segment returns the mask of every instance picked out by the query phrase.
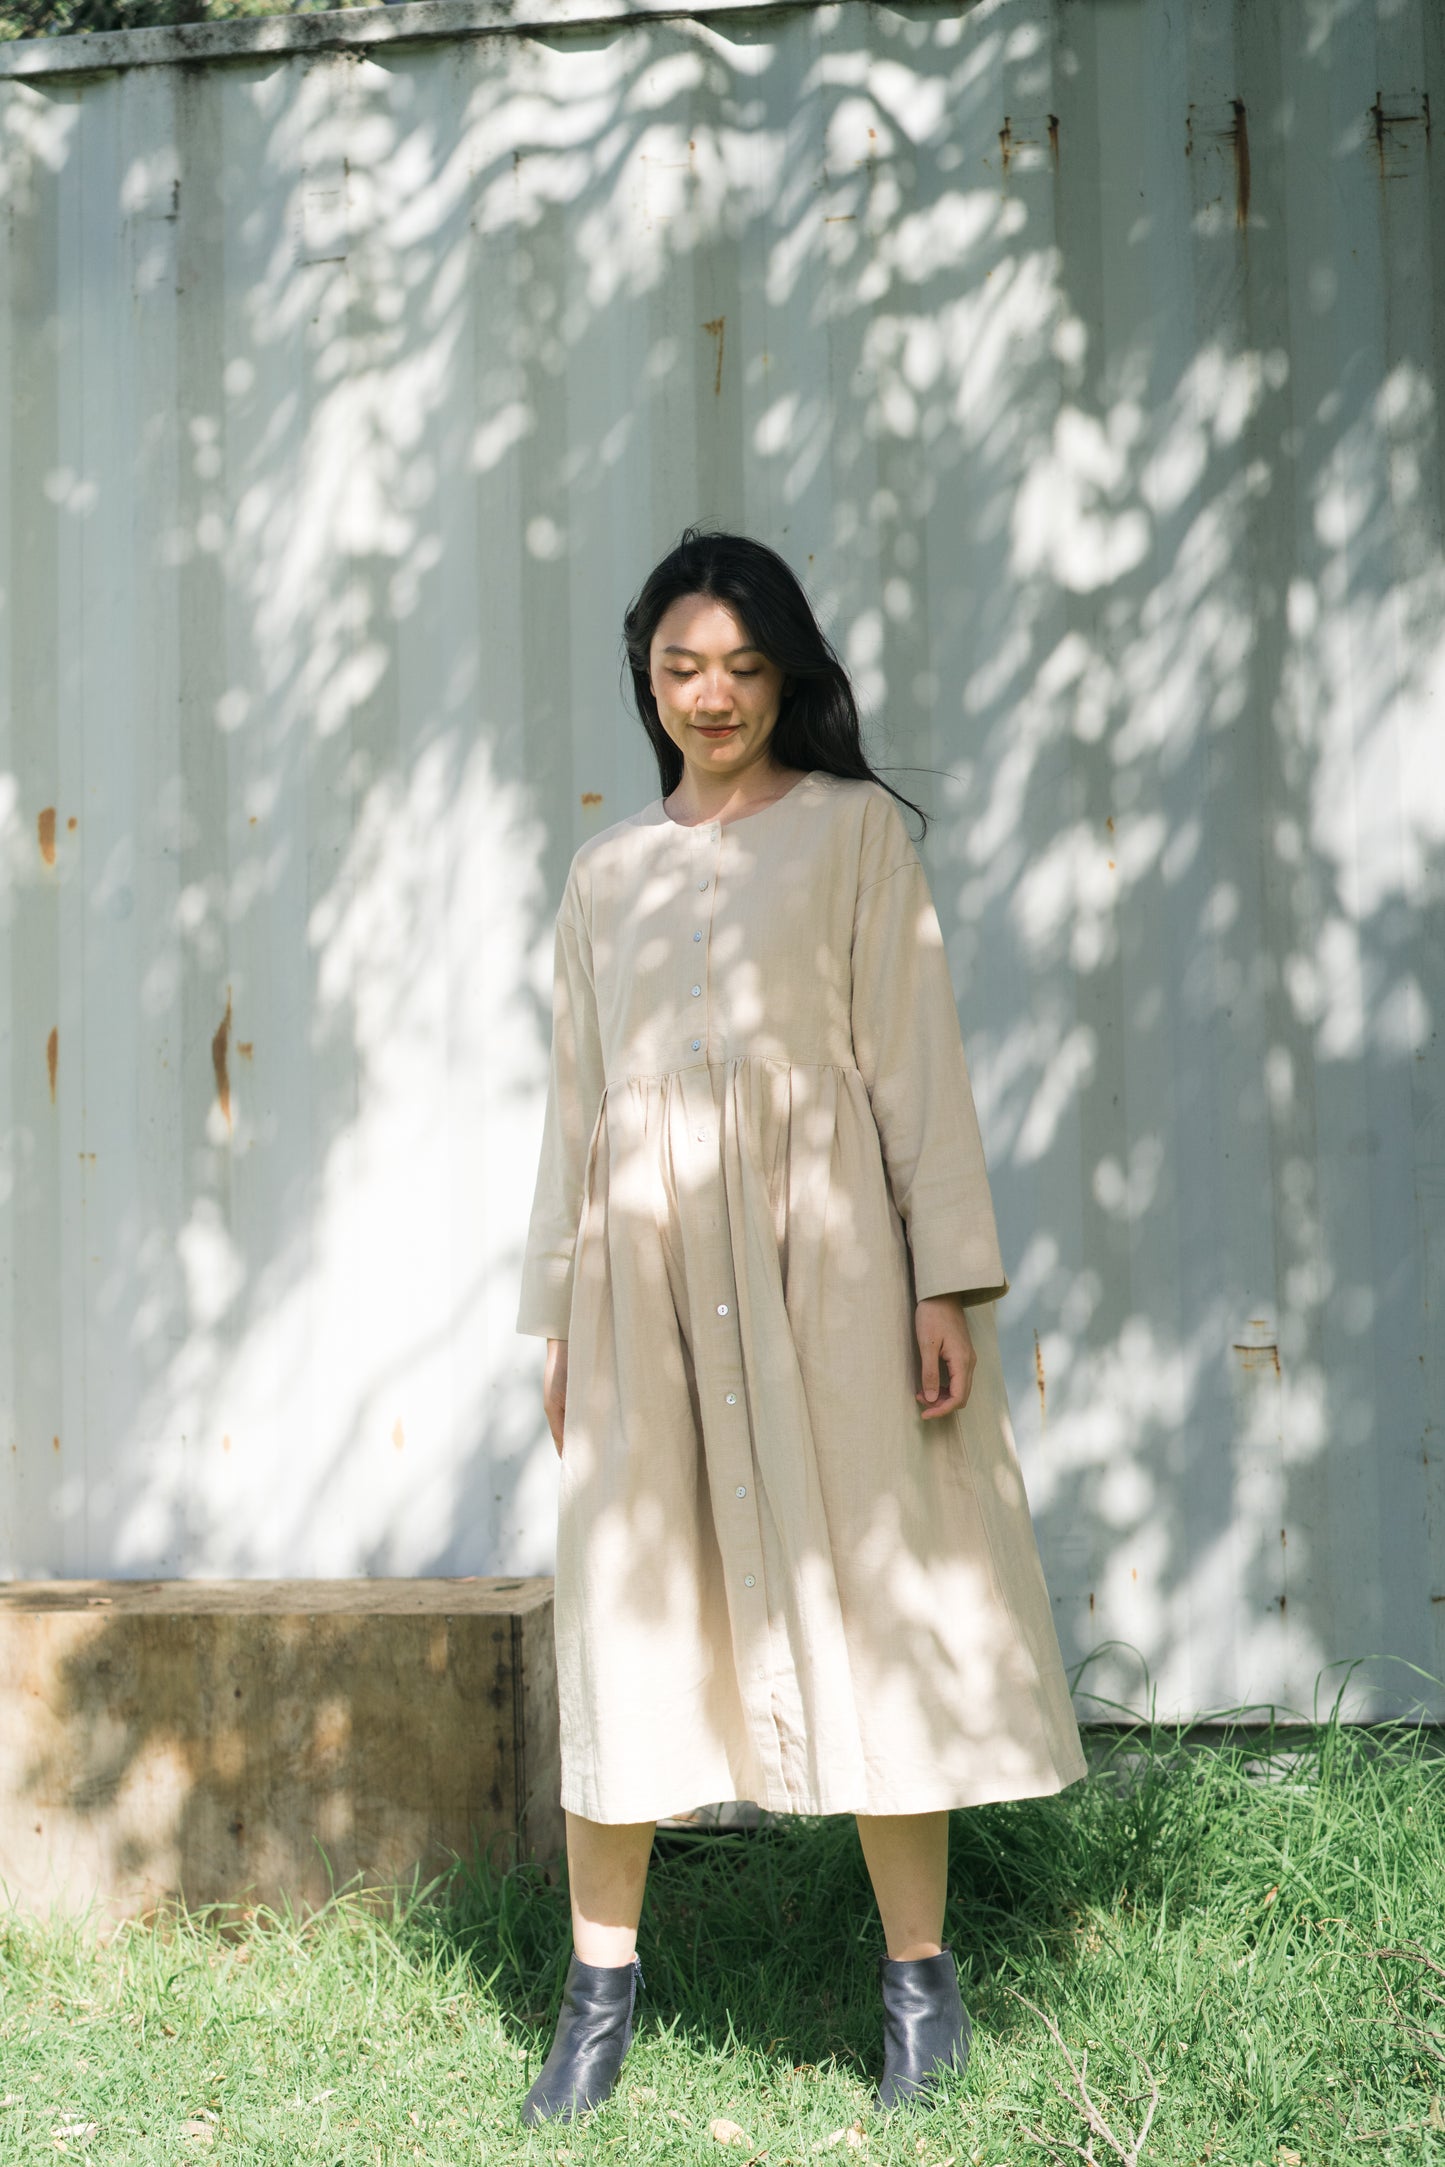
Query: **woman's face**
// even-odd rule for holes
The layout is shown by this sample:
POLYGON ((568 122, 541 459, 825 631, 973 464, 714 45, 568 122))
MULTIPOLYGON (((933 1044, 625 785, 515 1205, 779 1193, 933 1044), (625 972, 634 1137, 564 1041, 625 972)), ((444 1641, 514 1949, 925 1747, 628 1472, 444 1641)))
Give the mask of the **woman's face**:
POLYGON ((769 742, 778 714, 784 687, 784 671, 750 645, 748 632, 726 605, 704 595, 680 596, 660 617, 650 647, 650 683, 663 726, 688 763, 701 774, 733 775, 761 760, 770 765, 769 742))

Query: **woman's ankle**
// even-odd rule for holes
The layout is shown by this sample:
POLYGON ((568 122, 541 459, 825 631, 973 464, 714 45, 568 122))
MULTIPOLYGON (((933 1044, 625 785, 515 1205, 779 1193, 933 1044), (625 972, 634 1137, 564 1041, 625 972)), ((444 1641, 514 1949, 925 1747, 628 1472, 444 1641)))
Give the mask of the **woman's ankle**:
POLYGON ((580 1961, 599 1967, 619 1968, 632 1964, 636 1954, 635 1935, 625 1938, 618 1934, 585 1935, 579 1939, 574 1930, 573 1949, 580 1961))

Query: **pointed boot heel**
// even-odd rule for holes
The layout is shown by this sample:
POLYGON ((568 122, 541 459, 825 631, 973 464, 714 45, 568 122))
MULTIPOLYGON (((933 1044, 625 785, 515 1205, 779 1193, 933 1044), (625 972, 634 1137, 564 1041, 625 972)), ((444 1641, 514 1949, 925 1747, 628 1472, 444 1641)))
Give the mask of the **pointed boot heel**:
POLYGON ((912 1960, 893 1960, 884 1955, 878 1959, 884 2018, 884 2070, 873 2104, 884 2110, 909 2100, 928 2098, 943 2073, 959 2074, 967 2064, 972 2024, 962 2002, 956 1964, 951 1948, 945 1947, 938 1955, 912 1960))
POLYGON ((521 2107, 521 2120, 527 2124, 582 2115, 609 2096, 632 2037, 636 1990, 643 1982, 639 1958, 618 1967, 584 1963, 573 1951, 569 1965, 556 2032, 547 2056, 521 2107))

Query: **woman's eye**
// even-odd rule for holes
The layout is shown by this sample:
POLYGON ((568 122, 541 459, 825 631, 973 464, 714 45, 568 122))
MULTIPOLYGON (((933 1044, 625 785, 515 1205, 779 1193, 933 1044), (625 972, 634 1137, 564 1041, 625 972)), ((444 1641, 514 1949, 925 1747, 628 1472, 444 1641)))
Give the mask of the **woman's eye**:
POLYGON ((751 678, 760 673, 755 669, 739 669, 733 673, 736 677, 745 678, 751 678))
POLYGON ((693 672, 674 669, 667 673, 678 683, 689 681, 696 673, 693 672))

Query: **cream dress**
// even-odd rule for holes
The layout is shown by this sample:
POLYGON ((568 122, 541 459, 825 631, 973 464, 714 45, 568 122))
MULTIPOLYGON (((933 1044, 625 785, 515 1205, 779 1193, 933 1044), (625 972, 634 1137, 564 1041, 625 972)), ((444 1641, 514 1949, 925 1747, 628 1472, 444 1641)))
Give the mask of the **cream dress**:
POLYGON ((908 1813, 1055 1792, 1086 1770, 1010 1423, 993 1307, 1007 1286, 944 945, 923 867, 896 801, 879 784, 810 771, 768 807, 724 822, 678 825, 657 799, 577 849, 556 921, 552 1065, 516 1329, 569 1340, 567 1408, 559 1473, 555 1613, 564 1808, 602 1822, 644 1821, 735 1798, 787 1813, 908 1813), (978 1360, 967 1407, 942 1419, 921 1419, 914 1300, 962 1291, 978 1360))

